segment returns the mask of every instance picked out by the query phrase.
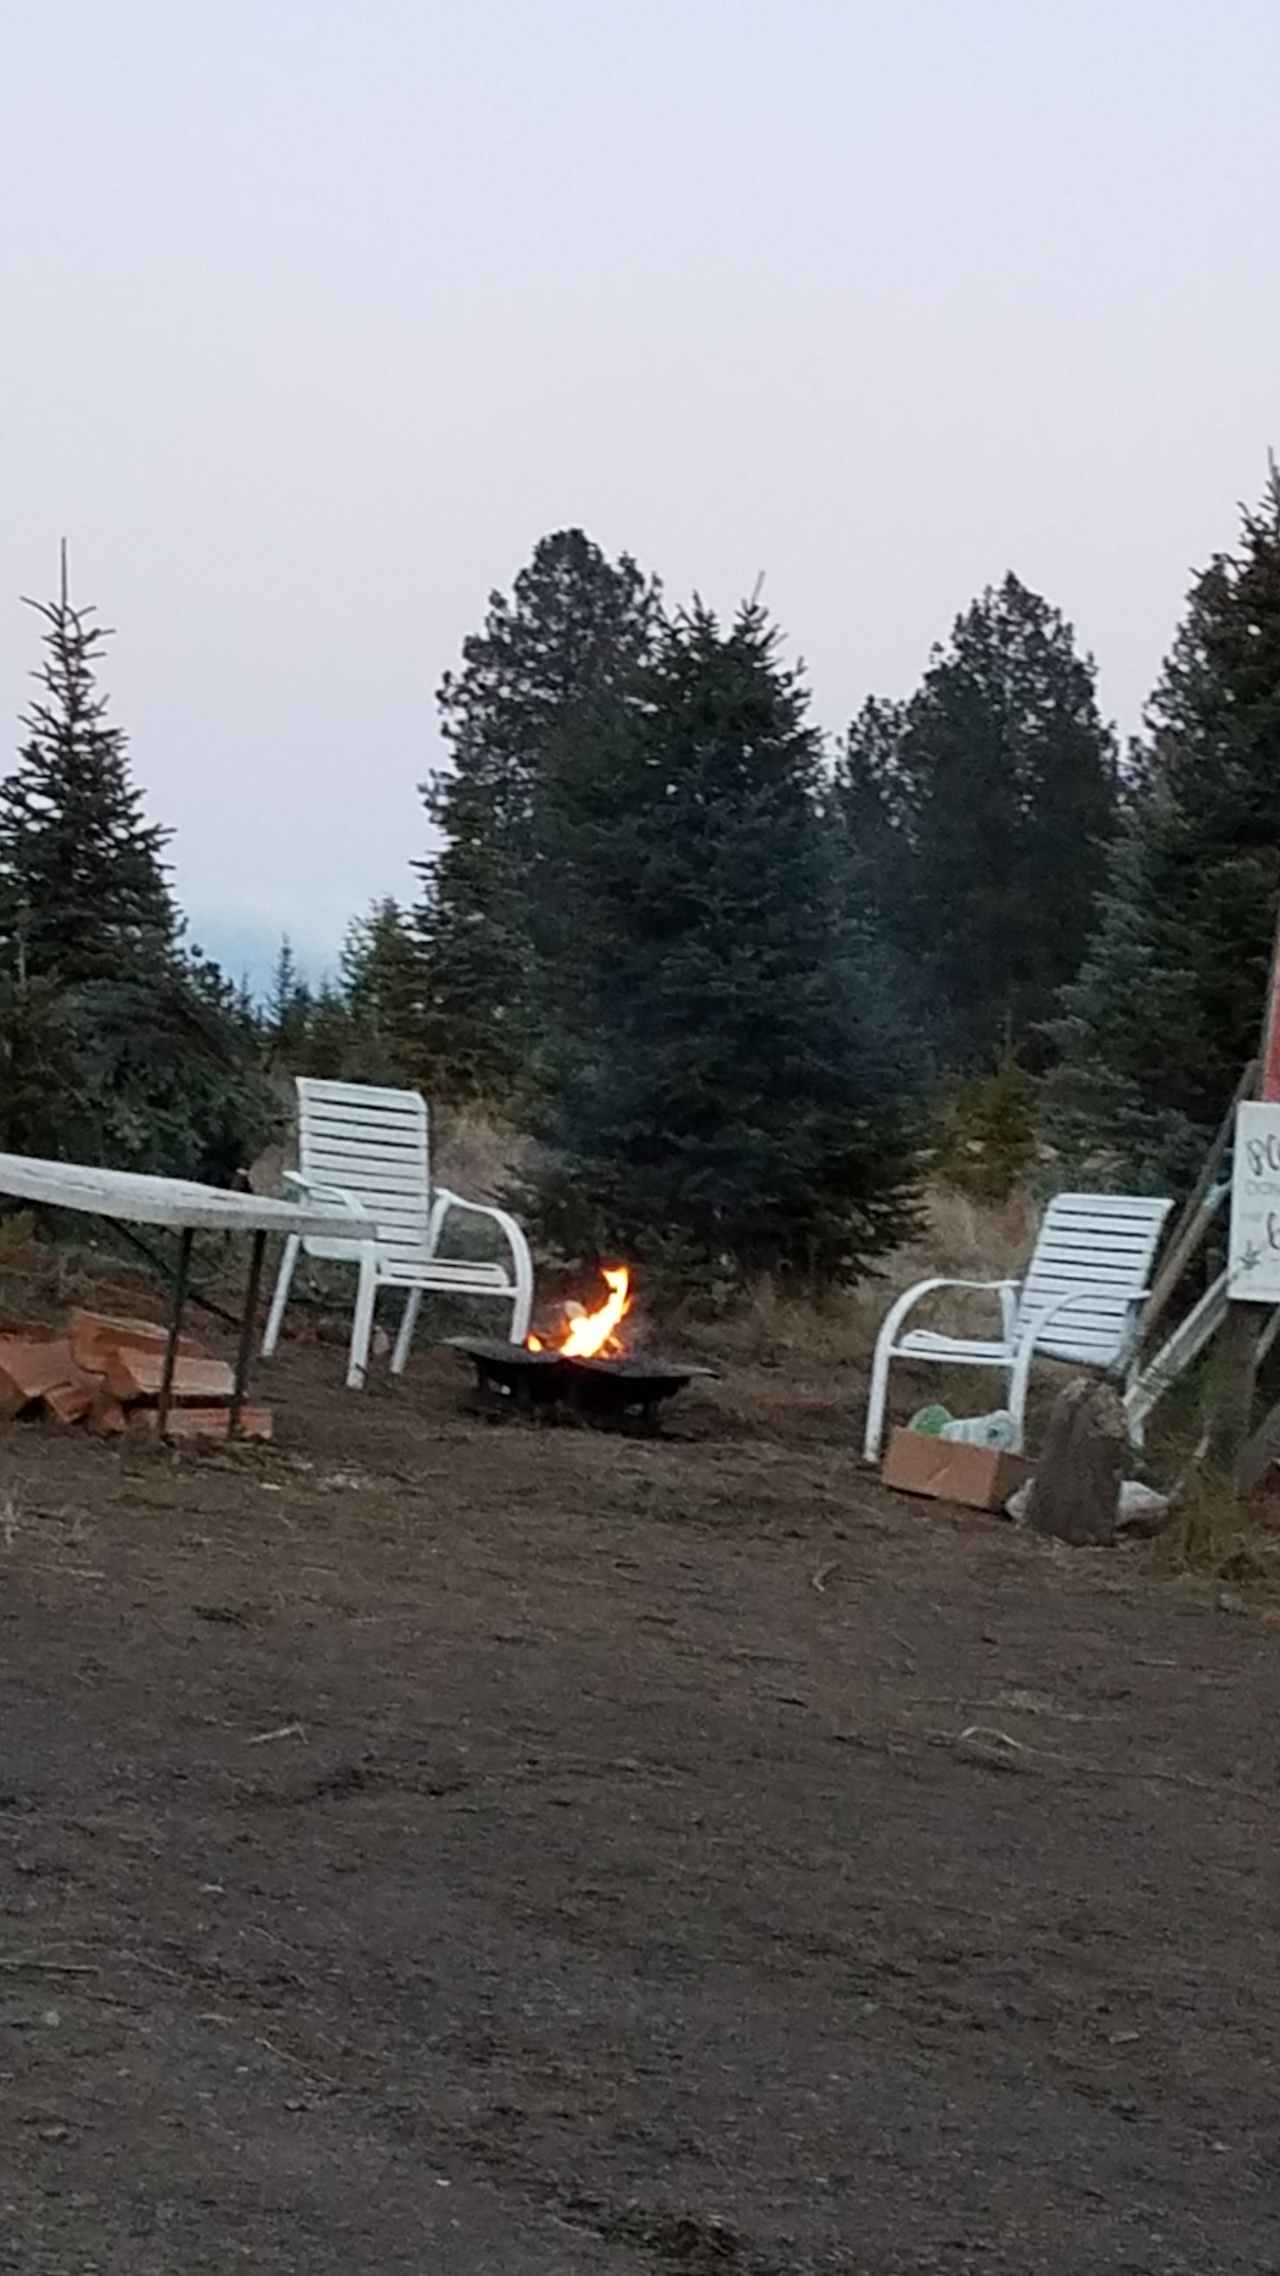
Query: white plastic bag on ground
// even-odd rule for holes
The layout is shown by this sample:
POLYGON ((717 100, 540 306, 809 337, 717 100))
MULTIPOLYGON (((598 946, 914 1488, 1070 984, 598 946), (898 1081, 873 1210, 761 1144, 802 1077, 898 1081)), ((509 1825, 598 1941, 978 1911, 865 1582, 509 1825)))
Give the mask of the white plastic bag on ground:
POLYGON ((998 1410, 983 1416, 951 1420, 941 1427, 937 1435, 948 1441, 977 1445, 998 1451, 1012 1451, 1016 1435, 1012 1414, 1006 1410, 998 1410))
POLYGON ((1171 1506, 1170 1497, 1139 1481, 1126 1481, 1121 1484, 1117 1509, 1117 1529, 1142 1534, 1158 1532, 1169 1517, 1171 1506))
MULTIPOLYGON (((1171 1506, 1170 1497, 1139 1481, 1124 1481, 1120 1487, 1117 1509, 1117 1530, 1127 1530, 1136 1534, 1152 1534, 1159 1531, 1167 1520, 1171 1506)), ((1030 1497, 1032 1481, 1028 1480, 1010 1495, 1004 1505, 1004 1515, 1017 1525, 1025 1522, 1030 1497)))

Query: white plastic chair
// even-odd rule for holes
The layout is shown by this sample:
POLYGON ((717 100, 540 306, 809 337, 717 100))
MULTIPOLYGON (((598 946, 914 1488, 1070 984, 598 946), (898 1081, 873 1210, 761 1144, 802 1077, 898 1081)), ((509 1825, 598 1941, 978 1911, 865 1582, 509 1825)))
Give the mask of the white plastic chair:
POLYGON ((1060 1194, 1047 1207, 1028 1269, 1022 1281, 977 1282, 934 1279, 921 1282, 899 1297, 885 1318, 876 1344, 869 1391, 864 1452, 867 1462, 879 1459, 891 1364, 896 1359, 1001 1370, 1008 1379, 1007 1402, 1021 1450, 1027 1385, 1035 1353, 1109 1372, 1122 1369, 1133 1347, 1150 1270, 1172 1200, 1160 1197, 1060 1194), (1000 1331, 990 1338, 956 1337, 917 1327, 901 1333, 906 1316, 930 1293, 955 1288, 987 1290, 999 1299, 1000 1331))
POLYGON ((363 1387, 378 1289, 391 1285, 409 1292, 391 1363, 397 1375, 405 1367, 424 1291, 487 1296, 511 1306, 510 1339, 520 1343, 527 1333, 533 1294, 533 1268, 527 1241, 517 1221, 507 1211, 467 1200, 430 1182, 428 1109, 417 1092, 299 1078, 298 1082, 299 1170, 284 1173, 286 1183, 317 1200, 343 1200, 363 1208, 377 1223, 377 1239, 290 1237, 285 1246, 262 1347, 264 1358, 275 1352, 298 1256, 356 1265, 359 1274, 347 1379, 348 1388, 363 1387), (474 1258, 441 1257, 436 1253, 447 1216, 461 1209, 497 1224, 510 1250, 510 1264, 474 1258))

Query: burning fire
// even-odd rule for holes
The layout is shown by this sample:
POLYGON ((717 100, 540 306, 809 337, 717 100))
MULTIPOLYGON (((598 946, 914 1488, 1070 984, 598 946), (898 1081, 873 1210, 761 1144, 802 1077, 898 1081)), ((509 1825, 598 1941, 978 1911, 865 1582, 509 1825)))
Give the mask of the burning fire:
MULTIPOLYGON (((561 1338, 550 1347, 563 1356, 582 1358, 616 1354, 622 1347, 615 1331, 631 1306, 629 1269, 625 1265, 603 1269, 603 1278, 611 1293, 595 1311, 577 1313, 569 1318, 561 1338)), ((527 1349, 537 1352, 549 1348, 543 1339, 532 1334, 527 1337, 527 1349)))

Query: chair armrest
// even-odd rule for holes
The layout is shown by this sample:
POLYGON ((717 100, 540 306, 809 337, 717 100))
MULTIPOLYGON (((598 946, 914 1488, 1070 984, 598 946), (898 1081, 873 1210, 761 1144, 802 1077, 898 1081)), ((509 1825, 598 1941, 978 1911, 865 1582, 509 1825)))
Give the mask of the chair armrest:
POLYGON ((510 1213, 496 1206, 478 1203, 443 1187, 437 1187, 434 1195, 428 1230, 428 1250, 433 1255, 445 1218, 451 1209, 459 1209, 491 1219, 500 1227, 516 1259, 529 1257, 527 1237, 515 1217, 510 1213))
POLYGON ((309 1200, 333 1204, 348 1212, 364 1217, 368 1213, 355 1198, 345 1190, 320 1184, 310 1180, 298 1172, 286 1170, 282 1174, 282 1182, 294 1188, 309 1200))
MULTIPOLYGON (((1031 1353, 1047 1325, 1061 1313, 1082 1302, 1095 1303, 1100 1295, 1114 1299, 1116 1291, 1098 1284, 1084 1284, 1030 1316, 1024 1324, 1019 1340, 1019 1349, 1031 1353)), ((1127 1309, 1127 1321, 1119 1340, 1116 1356, 1108 1363, 1107 1372, 1117 1372, 1127 1365, 1137 1339, 1140 1309, 1150 1294, 1149 1287, 1127 1293, 1122 1299, 1127 1309)))
POLYGON ((1020 1285, 1015 1279, 981 1281, 940 1277, 927 1280, 915 1285, 898 1298, 886 1316, 880 1332, 880 1340, 890 1343, 910 1310, 927 1296, 938 1291, 955 1289, 998 1293, 1000 1297, 1003 1331, 1007 1341, 1012 1341, 1014 1314, 1014 1293, 1020 1285))

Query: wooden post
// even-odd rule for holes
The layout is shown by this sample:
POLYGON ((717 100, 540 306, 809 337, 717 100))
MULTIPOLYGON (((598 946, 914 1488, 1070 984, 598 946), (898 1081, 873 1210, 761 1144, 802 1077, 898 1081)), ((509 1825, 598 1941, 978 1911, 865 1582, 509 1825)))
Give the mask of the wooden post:
POLYGON ((1230 1301, 1211 1362, 1208 1399, 1206 1459, 1211 1466, 1232 1477, 1249 1437, 1257 1372, 1259 1340, 1270 1316, 1270 1307, 1238 1300, 1230 1301))
POLYGON ((1262 1035, 1261 1059, 1257 1097, 1265 1101, 1280 1101, 1280 922, 1278 922, 1272 957, 1262 1035))
POLYGON ((1148 1300, 1143 1308, 1138 1356, 1153 1343, 1155 1327, 1162 1318, 1215 1214, 1212 1197, 1234 1137, 1235 1109, 1242 1100, 1254 1098, 1260 1063, 1255 1060, 1246 1067, 1192 1192, 1166 1242, 1148 1300))

